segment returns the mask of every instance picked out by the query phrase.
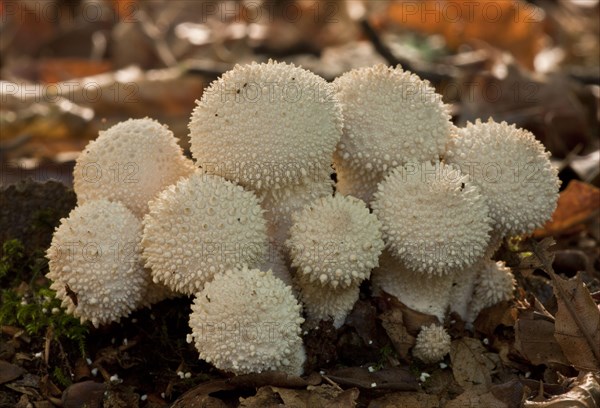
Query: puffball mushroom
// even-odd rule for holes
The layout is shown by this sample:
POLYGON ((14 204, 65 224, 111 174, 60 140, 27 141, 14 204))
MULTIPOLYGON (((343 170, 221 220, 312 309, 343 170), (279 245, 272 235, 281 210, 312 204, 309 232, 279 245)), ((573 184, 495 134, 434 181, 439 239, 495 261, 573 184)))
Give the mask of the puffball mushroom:
POLYGON ((489 234, 491 221, 488 215, 488 206, 476 186, 454 166, 438 162, 436 163, 422 162, 424 163, 409 163, 392 171, 379 185, 372 204, 373 211, 382 223, 383 238, 392 255, 401 260, 406 267, 414 272, 443 275, 462 267, 470 266, 484 254, 490 238, 489 234))
MULTIPOLYGON (((450 121, 449 106, 442 103, 442 98, 427 81, 422 80, 418 76, 399 67, 394 68, 381 64, 371 67, 355 69, 334 80, 334 86, 342 107, 344 122, 343 135, 335 154, 336 165, 339 171, 338 179, 347 192, 341 191, 346 194, 353 190, 363 191, 373 190, 389 170, 405 164, 409 159, 419 162, 437 160, 444 151, 448 139, 454 127, 450 121)), ((369 202, 368 196, 360 197, 369 202)))
POLYGON ((381 236, 381 224, 375 215, 371 214, 365 203, 358 199, 348 196, 338 195, 323 197, 308 205, 302 210, 291 215, 293 222, 286 245, 289 251, 293 266, 312 283, 330 286, 334 288, 355 285, 368 278, 372 269, 378 265, 378 259, 384 246, 381 236))
POLYGON ((414 272, 404 266, 387 251, 384 251, 379 261, 380 266, 372 271, 371 282, 374 294, 379 295, 381 290, 395 297, 410 308, 419 312, 436 316, 440 322, 444 321, 445 314, 451 301, 452 275, 439 275, 414 272))
POLYGON ((198 171, 188 178, 180 181, 161 192, 156 200, 149 203, 150 211, 144 218, 144 227, 142 243, 145 266, 151 269, 154 281, 165 285, 174 291, 189 295, 197 293, 216 274, 231 268, 246 265, 253 267, 261 264, 268 250, 266 224, 261 207, 255 194, 218 176, 208 175, 198 171))
POLYGON ((505 263, 501 261, 496 262, 491 260, 486 260, 478 269, 474 290, 469 308, 468 322, 473 323, 478 315, 483 309, 494 305, 503 301, 512 299, 516 283, 510 268, 506 267, 505 263))
POLYGON ((286 285, 269 271, 265 272, 245 267, 238 269, 231 269, 217 275, 195 297, 189 321, 192 333, 188 339, 194 342, 201 358, 220 369, 238 374, 257 373, 270 370, 279 370, 296 375, 301 375, 304 361, 301 334, 301 325, 304 320, 301 316, 301 307, 292 293, 291 287, 286 285))
POLYGON ((432 324, 429 326, 422 327, 416 339, 416 343, 412 350, 412 355, 426 363, 435 363, 443 360, 444 356, 450 352, 451 338, 443 326, 432 324))
POLYGON ((53 236, 52 242, 47 252, 49 263, 49 271, 46 276, 53 281, 50 288, 56 291, 56 295, 62 302, 68 313, 80 318, 81 322, 90 321, 95 327, 118 321, 142 304, 148 287, 149 277, 141 265, 140 257, 141 223, 122 203, 102 199, 88 201, 72 210, 68 217, 62 219, 53 236))
POLYGON ((456 133, 449 142, 445 156, 448 162, 459 166, 462 172, 469 175, 472 181, 479 186, 489 206, 490 215, 504 236, 530 233, 536 228, 541 226, 550 218, 557 204, 559 186, 558 171, 550 162, 548 153, 540 142, 535 139, 534 135, 527 131, 505 122, 497 123, 490 118, 486 123, 477 120, 474 124, 469 122, 466 127, 457 129, 456 133))
POLYGON ((211 84, 205 91, 193 112, 189 126, 192 152, 199 166, 208 173, 220 175, 252 190, 272 189, 299 183, 316 168, 330 167, 332 153, 341 137, 342 121, 341 110, 331 84, 313 73, 292 64, 271 62, 261 64, 237 65, 211 84))
POLYGON ((310 282, 306 276, 302 275, 297 275, 295 281, 296 286, 300 294, 300 298, 304 306, 309 326, 317 326, 321 320, 332 320, 334 328, 339 328, 343 325, 347 316, 350 312, 358 299, 360 294, 360 284, 356 283, 346 287, 339 287, 335 288, 315 282, 310 282))
POLYGON ((76 161, 74 172, 74 188, 80 205, 94 199, 104 198, 114 201, 119 201, 126 205, 139 219, 148 211, 148 202, 167 186, 174 183, 181 178, 189 176, 195 169, 192 161, 186 158, 171 131, 165 126, 150 118, 131 119, 117 124, 105 131, 100 131, 99 137, 88 144, 76 161))

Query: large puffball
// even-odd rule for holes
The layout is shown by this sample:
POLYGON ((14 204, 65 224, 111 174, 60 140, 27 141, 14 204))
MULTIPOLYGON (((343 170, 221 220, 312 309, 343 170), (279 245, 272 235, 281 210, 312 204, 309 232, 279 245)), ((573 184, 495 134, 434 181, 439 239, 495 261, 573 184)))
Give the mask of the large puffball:
POLYGON ((301 316, 301 307, 292 293, 291 287, 286 285, 271 273, 245 268, 228 270, 215 276, 196 297, 193 304, 189 322, 192 332, 189 341, 193 341, 202 359, 213 364, 220 369, 238 374, 257 373, 272 370, 278 370, 297 375, 301 374, 305 356, 300 335, 302 324, 304 320, 301 316))
POLYGON ((341 110, 331 84, 313 73, 290 64, 270 62, 261 64, 237 65, 214 82, 206 89, 192 114, 190 125, 191 150, 199 166, 208 173, 220 175, 253 190, 273 189, 300 183, 302 179, 318 169, 330 166, 334 150, 341 137, 342 121, 341 110))
POLYGON ((332 287, 357 285, 363 280, 368 278, 372 269, 378 265, 378 259, 384 246, 381 236, 381 224, 375 215, 371 214, 363 201, 349 196, 336 195, 321 198, 308 205, 303 210, 292 214, 293 225, 290 229, 290 237, 286 242, 293 266, 311 282, 332 287))
POLYGON ((383 236, 390 253, 403 262, 408 269, 416 272, 434 275, 441 275, 471 265, 483 256, 490 240, 491 220, 488 216, 488 207, 478 188, 454 166, 438 162, 434 163, 425 162, 421 163, 409 163, 392 171, 380 185, 372 203, 373 210, 383 225, 383 236))
POLYGON ((51 245, 47 252, 49 263, 49 271, 46 276, 53 281, 50 288, 54 290, 68 313, 80 318, 81 322, 90 321, 95 327, 118 321, 142 304, 148 288, 149 280, 148 273, 142 268, 140 258, 141 222, 122 203, 103 200, 88 201, 72 210, 68 217, 63 219, 54 234, 51 245))
POLYGON ((369 198, 369 191, 373 191, 389 170, 405 164, 409 159, 419 162, 435 160, 441 156, 454 127, 450 121, 449 106, 442 103, 442 98, 428 82, 399 67, 393 68, 380 64, 372 67, 355 69, 343 75, 334 81, 334 86, 342 107, 344 122, 343 135, 335 154, 335 160, 338 171, 338 178, 344 194, 356 194, 366 202, 369 198))
POLYGON ((497 123, 490 118, 488 122, 468 123, 466 127, 458 129, 448 144, 445 156, 448 162, 457 165, 464 174, 468 174, 473 182, 479 186, 489 206, 490 215, 503 235, 514 235, 532 232, 535 228, 540 227, 550 218, 557 204, 560 183, 557 170, 548 159, 550 155, 532 133, 505 122, 497 123))
POLYGON ((220 177, 204 174, 198 171, 188 178, 180 181, 161 192, 158 198, 150 203, 150 211, 144 219, 143 254, 147 267, 151 269, 154 281, 165 285, 173 291, 190 295, 199 291, 215 274, 231 268, 246 265, 253 267, 262 264, 268 249, 266 223, 256 195, 220 177))
POLYGON ((158 193, 181 178, 189 175, 196 169, 191 160, 186 158, 171 131, 165 126, 149 118, 131 119, 117 124, 105 131, 101 131, 98 138, 88 144, 77 160, 74 170, 74 188, 80 205, 90 200, 102 198, 122 202, 140 219, 148 210, 148 202, 156 197, 158 193))

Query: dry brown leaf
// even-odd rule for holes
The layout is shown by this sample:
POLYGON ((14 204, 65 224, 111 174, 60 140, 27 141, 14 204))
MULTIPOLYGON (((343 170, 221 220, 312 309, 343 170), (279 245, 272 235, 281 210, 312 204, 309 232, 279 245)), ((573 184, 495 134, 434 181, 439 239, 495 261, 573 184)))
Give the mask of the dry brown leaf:
POLYGON ((519 317, 515 325, 515 348, 521 355, 535 365, 551 363, 557 363, 565 365, 569 364, 554 336, 555 327, 554 322, 551 317, 543 315, 535 311, 533 305, 531 308, 519 311, 519 317))
POLYGON ((597 378, 591 373, 582 373, 577 379, 573 387, 567 393, 553 397, 546 401, 525 401, 523 406, 527 408, 596 408, 600 406, 600 386, 597 378))
POLYGON ((26 372, 23 368, 13 364, 7 362, 3 360, 0 360, 0 385, 13 380, 19 377, 26 372))
POLYGON ((600 311, 591 296, 589 291, 584 285, 579 274, 568 280, 553 274, 554 291, 558 304, 555 326, 554 336, 561 347, 565 355, 572 365, 579 369, 590 370, 600 370, 600 311))
POLYGON ((509 408, 509 405, 502 401, 496 398, 496 396, 490 392, 480 394, 479 395, 475 389, 469 389, 454 399, 446 403, 443 407, 446 408, 468 408, 472 407, 501 408, 509 408))
POLYGON ((542 237, 560 234, 569 230, 578 224, 583 222, 600 211, 600 189, 590 184, 574 180, 569 183, 565 190, 561 192, 558 201, 557 207, 550 221, 541 229, 536 230, 533 237, 542 237))
POLYGON ((408 358, 410 349, 415 345, 416 338, 408 333, 403 321, 403 314, 401 308, 393 308, 383 313, 380 317, 382 324, 396 351, 401 358, 406 359, 408 358))
POLYGON ((397 408, 401 407, 422 408, 436 408, 440 406, 440 400, 438 396, 424 393, 392 393, 380 398, 378 398, 370 402, 367 408, 397 408))
POLYGON ((491 356, 483 346, 479 340, 465 337, 465 338, 454 340, 451 345, 450 356, 452 364, 452 368, 454 376, 459 385, 465 389, 474 388, 487 390, 491 385, 491 372, 497 364, 492 360, 491 356))
POLYGON ((305 389, 301 390, 290 389, 267 386, 261 387, 254 396, 240 399, 240 407, 249 408, 273 408, 278 407, 301 408, 323 407, 324 408, 336 408, 355 407, 359 392, 356 388, 345 390, 329 385, 321 385, 319 386, 309 386, 305 389))
POLYGON ((592 298, 590 293, 583 283, 579 274, 571 279, 563 279, 554 272, 552 265, 553 255, 546 250, 554 243, 550 237, 538 243, 531 239, 528 243, 536 257, 541 261, 545 270, 551 277, 558 308, 555 318, 555 329, 554 336, 571 364, 577 368, 588 370, 600 370, 600 311, 592 298))
POLYGON ((386 389, 391 390, 410 391, 414 391, 418 389, 418 384, 415 378, 406 368, 398 367, 388 368, 372 372, 366 367, 348 367, 331 370, 327 373, 327 377, 342 386, 349 387, 357 387, 362 389, 377 390, 386 389))

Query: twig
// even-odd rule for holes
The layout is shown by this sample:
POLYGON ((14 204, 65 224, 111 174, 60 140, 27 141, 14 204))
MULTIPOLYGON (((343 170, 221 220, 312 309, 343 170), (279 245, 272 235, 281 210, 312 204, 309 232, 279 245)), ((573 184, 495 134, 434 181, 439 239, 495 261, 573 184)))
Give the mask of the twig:
POLYGON ((337 383, 332 380, 327 376, 323 374, 321 374, 321 377, 327 382, 338 390, 340 391, 344 391, 343 390, 337 383))

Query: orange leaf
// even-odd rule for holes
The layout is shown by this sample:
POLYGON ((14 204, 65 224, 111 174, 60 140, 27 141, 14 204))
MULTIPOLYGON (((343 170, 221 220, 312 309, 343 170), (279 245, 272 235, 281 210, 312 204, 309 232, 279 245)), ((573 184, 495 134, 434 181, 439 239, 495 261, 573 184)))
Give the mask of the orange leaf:
POLYGON ((537 238, 559 234, 567 231, 578 224, 583 222, 600 211, 600 189, 583 182, 573 180, 560 195, 557 207, 550 221, 541 229, 536 230, 533 235, 537 238))

